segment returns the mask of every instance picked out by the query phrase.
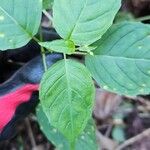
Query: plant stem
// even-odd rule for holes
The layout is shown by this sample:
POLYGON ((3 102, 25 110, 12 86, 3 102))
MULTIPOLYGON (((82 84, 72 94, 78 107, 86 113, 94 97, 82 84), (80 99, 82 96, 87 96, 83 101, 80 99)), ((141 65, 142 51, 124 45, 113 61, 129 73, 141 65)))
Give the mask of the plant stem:
MULTIPOLYGON (((43 65, 44 67, 44 71, 46 72, 48 68, 47 69, 46 58, 45 51, 43 47, 41 45, 41 52, 43 65)), ((40 41, 43 41, 42 32, 40 30, 40 41)))
POLYGON ((43 14, 52 22, 53 19, 51 15, 45 10, 43 10, 43 14))
POLYGON ((38 43, 41 42, 40 40, 35 37, 31 38, 38 43))
POLYGON ((70 150, 75 150, 75 142, 74 141, 70 143, 70 150))
POLYGON ((41 45, 41 48, 42 60, 44 68, 45 73, 46 72, 48 68, 47 69, 46 58, 45 51, 43 47, 41 45))
POLYGON ((135 21, 141 21, 142 22, 143 21, 150 20, 150 15, 149 15, 147 16, 146 16, 135 19, 135 21))
POLYGON ((63 52, 64 58, 64 60, 68 59, 66 58, 66 54, 64 53, 63 52))
POLYGON ((81 52, 75 52, 72 54, 83 55, 87 55, 87 53, 81 52))

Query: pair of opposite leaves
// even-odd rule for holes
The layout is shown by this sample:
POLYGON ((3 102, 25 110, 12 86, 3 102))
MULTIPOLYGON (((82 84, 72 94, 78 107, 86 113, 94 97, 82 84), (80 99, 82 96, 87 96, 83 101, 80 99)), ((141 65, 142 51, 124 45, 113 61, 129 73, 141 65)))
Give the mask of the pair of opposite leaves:
MULTIPOLYGON (((68 61, 63 61, 55 65, 58 69, 55 74, 57 79, 52 78, 45 82, 51 83, 52 87, 48 89, 49 93, 55 89, 56 91, 53 96, 50 97, 51 102, 55 100, 52 97, 56 98, 56 97, 60 91, 63 96, 57 98, 57 101, 51 105, 55 108, 51 116, 52 125, 59 126, 58 122, 61 122, 60 131, 62 131, 68 138, 72 140, 78 136, 82 132, 86 125, 88 120, 89 120, 92 109, 94 96, 94 87, 89 73, 86 68, 82 65, 70 60, 66 60, 68 61), (63 111, 58 118, 58 113, 54 113, 58 110, 59 106, 57 102, 63 102, 62 106, 68 104, 63 111), (65 86, 64 91, 60 87, 56 90, 55 86, 61 85, 59 83, 65 86), (73 118, 77 118, 78 123, 73 122, 73 118), (63 78, 64 84, 60 82, 63 78), (71 86, 73 82, 75 83, 74 86, 71 86), (71 129, 70 133, 67 128, 71 129), (78 115, 82 112, 82 116, 78 115), (76 73, 75 76, 72 72, 76 73), (63 100, 67 99, 67 101, 63 100)), ((82 45, 90 45, 101 37, 111 25, 113 21, 114 17, 118 10, 120 6, 120 0, 109 0, 109 5, 107 5, 108 1, 91 0, 79 0, 75 1, 71 0, 55 0, 53 9, 54 13, 54 26, 61 37, 65 40, 73 41, 74 44, 79 46, 82 45)), ((10 0, 9 1, 2 0, 0 4, 0 49, 3 50, 21 47, 27 43, 37 32, 40 24, 42 9, 42 0, 29 0, 25 1, 21 0, 17 1, 10 0)), ((46 108, 52 104, 46 99, 49 99, 50 94, 43 97, 40 93, 42 101, 42 104, 48 117, 49 115, 49 109, 46 108)), ((43 93, 47 93, 41 88, 40 92, 43 93)), ((47 84, 43 81, 43 85, 46 87, 47 84)), ((67 43, 71 48, 71 44, 67 42, 67 43)))
MULTIPOLYGON (((86 64, 92 75, 101 86, 105 89, 117 92, 123 94, 127 94, 132 95, 149 93, 149 77, 150 73, 149 62, 149 26, 138 23, 122 23, 114 26, 102 37, 102 39, 94 44, 97 48, 93 51, 96 56, 86 56, 86 64)), ((59 34, 66 40, 71 41, 78 46, 89 45, 101 38, 101 37, 111 25, 115 15, 120 7, 120 0, 98 1, 100 0, 82 0, 78 1, 64 0, 55 0, 53 9, 54 13, 54 26, 59 34)), ((63 122, 59 130, 67 136, 67 138, 72 140, 79 135, 85 127, 91 113, 93 102, 92 103, 94 89, 90 75, 84 66, 71 60, 66 61, 62 61, 62 63, 58 63, 58 68, 56 65, 52 68, 53 70, 56 66, 58 70, 56 71, 57 79, 52 79, 44 82, 55 83, 48 91, 54 90, 56 85, 60 85, 60 81, 65 78, 65 90, 59 90, 55 93, 54 98, 60 91, 63 92, 69 91, 61 97, 57 97, 57 101, 51 99, 52 106, 56 108, 54 112, 59 108, 57 102, 62 100, 65 107, 65 103, 72 102, 63 109, 63 113, 57 118, 58 113, 54 113, 49 120, 57 127, 60 126, 57 122, 63 122), (77 116, 80 123, 75 126, 72 118, 77 116), (83 115, 87 111, 90 113, 85 117, 84 115, 79 117, 79 113, 84 112, 83 115), (72 129, 72 132, 65 131, 68 127, 72 129), (72 81, 76 83, 72 88, 72 81), (78 100, 85 98, 84 102, 78 100), (78 91, 84 95, 77 94, 78 91), (65 101, 66 97, 65 96, 67 95, 67 101, 65 101), (76 78, 77 73, 79 78, 76 78), (59 70, 60 67, 64 68, 59 70), (82 107, 78 107, 79 104, 82 107), (72 72, 76 74, 72 74, 72 72)), ((42 4, 41 0, 37 1, 38 0, 17 1, 9 0, 9 3, 4 0, 2 0, 0 4, 0 49, 5 50, 20 47, 26 44, 37 32, 40 23, 42 8, 42 4)), ((47 109, 50 104, 43 101, 43 106, 48 117, 49 115, 49 110, 47 109)), ((50 95, 45 94, 44 98, 41 95, 41 99, 47 99, 50 95)), ((41 93, 47 92, 41 88, 41 93)))
MULTIPOLYGON (((60 131, 70 142, 74 142, 76 138, 80 135, 86 126, 89 119, 90 119, 93 107, 95 94, 94 85, 91 76, 89 72, 85 66, 75 61, 69 59, 65 59, 58 62, 54 65, 45 73, 41 83, 40 94, 41 103, 43 107, 43 110, 46 114, 48 118, 50 123, 60 131)), ((61 1, 55 0, 53 7, 53 21, 55 29, 58 33, 63 39, 50 42, 43 42, 39 44, 42 46, 57 52, 60 52, 68 54, 72 54, 75 50, 75 46, 86 46, 90 45, 99 39, 108 29, 111 25, 116 14, 119 9, 121 4, 120 0, 109 0, 109 5, 107 5, 106 1, 92 0, 82 0, 78 1, 68 0, 63 0, 61 1)))

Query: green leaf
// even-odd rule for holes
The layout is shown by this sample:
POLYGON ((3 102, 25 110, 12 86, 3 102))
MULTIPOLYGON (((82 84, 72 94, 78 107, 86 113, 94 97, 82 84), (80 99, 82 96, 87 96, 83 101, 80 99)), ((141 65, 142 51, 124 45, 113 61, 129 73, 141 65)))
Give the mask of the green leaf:
POLYGON ((68 59, 66 60, 62 60, 53 65, 49 70, 45 73, 40 86, 40 98, 44 112, 45 112, 52 126, 53 126, 59 130, 70 142, 72 144, 75 140, 81 133, 84 129, 87 123, 87 122, 91 116, 94 100, 95 89, 90 74, 86 68, 85 67, 85 66, 75 61, 68 59))
POLYGON ((18 48, 28 43, 31 39, 37 32, 40 24, 42 11, 42 1, 40 0, 1 0, 0 3, 0 49, 2 50, 18 48))
POLYGON ((51 125, 47 117, 43 111, 42 106, 41 108, 41 104, 39 104, 36 110, 36 114, 38 122, 40 126, 40 128, 48 139, 49 140, 60 150, 65 150, 69 149, 69 144, 63 135, 55 128, 51 125))
POLYGON ((73 42, 69 40, 54 40, 56 41, 48 42, 40 42, 39 44, 44 47, 48 49, 52 50, 56 52, 68 54, 71 54, 75 52, 75 46, 73 42))
POLYGON ((121 5, 121 0, 56 0, 54 1, 53 12, 53 16, 54 26, 56 30, 60 35, 62 37, 65 39, 69 39, 73 41, 77 45, 89 45, 101 38, 101 37, 108 29, 112 24, 114 18, 121 5))
MULTIPOLYGON (((38 121, 39 124, 41 129, 45 135, 48 139, 50 141, 55 145, 58 150, 70 150, 69 144, 67 140, 65 138, 57 129, 52 126, 51 125, 42 109, 41 105, 38 105, 37 110, 36 108, 36 113, 38 121)), ((96 150, 98 149, 97 146, 95 133, 94 124, 92 120, 92 118, 88 123, 84 131, 79 137, 76 142, 75 149, 76 150, 96 150)))
POLYGON ((43 9, 51 9, 53 4, 53 1, 55 0, 43 0, 43 9))
POLYGON ((140 23, 128 22, 120 23, 115 25, 104 35, 102 39, 95 43, 98 47, 94 51, 95 56, 86 56, 86 65, 92 74, 94 78, 99 84, 103 88, 110 91, 115 92, 122 94, 129 95, 146 94, 150 93, 150 86, 149 88, 150 82, 150 26, 140 23))
POLYGON ((76 143, 76 150, 98 150, 98 146, 95 133, 96 133, 95 131, 95 127, 94 123, 92 119, 91 118, 87 125, 83 133, 81 134, 76 143))

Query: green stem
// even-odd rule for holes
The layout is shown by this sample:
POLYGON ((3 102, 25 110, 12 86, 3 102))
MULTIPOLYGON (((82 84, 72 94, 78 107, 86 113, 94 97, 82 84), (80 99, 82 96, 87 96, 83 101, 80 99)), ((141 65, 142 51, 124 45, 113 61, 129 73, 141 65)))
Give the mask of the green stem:
POLYGON ((64 58, 64 60, 68 59, 66 58, 66 54, 64 53, 63 52, 64 58))
POLYGON ((31 38, 38 43, 41 42, 40 40, 35 37, 31 38))
POLYGON ((147 16, 146 16, 135 19, 135 21, 141 21, 142 22, 143 21, 150 20, 150 15, 149 15, 147 16))
POLYGON ((75 52, 72 54, 81 55, 87 55, 87 53, 81 52, 75 52))
MULTIPOLYGON (((48 68, 47 69, 46 59, 45 50, 41 45, 41 52, 43 65, 44 67, 44 71, 46 72, 48 68)), ((40 32, 40 41, 44 41, 43 40, 41 29, 40 32)))
POLYGON ((70 150, 75 150, 75 142, 71 142, 70 145, 70 150))
POLYGON ((44 67, 44 71, 46 72, 48 68, 47 69, 46 58, 45 51, 43 47, 41 45, 41 52, 43 65, 44 67))

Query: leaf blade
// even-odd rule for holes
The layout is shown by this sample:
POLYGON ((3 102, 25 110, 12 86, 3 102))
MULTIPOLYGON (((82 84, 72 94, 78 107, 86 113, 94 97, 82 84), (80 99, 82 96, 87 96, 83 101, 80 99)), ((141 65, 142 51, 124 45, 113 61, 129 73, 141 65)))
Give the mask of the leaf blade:
POLYGON ((9 0, 8 1, 2 0, 0 4, 0 15, 1 19, 0 20, 0 49, 3 50, 17 48, 23 46, 28 43, 31 39, 37 32, 40 24, 42 12, 42 4, 41 0, 29 0, 25 1, 21 0, 17 1, 9 0))
MULTIPOLYGON (((41 104, 39 104, 36 110, 36 115, 38 120, 39 126, 40 124, 41 129, 48 139, 50 141, 60 150, 69 150, 69 144, 67 140, 57 129, 52 126, 51 125, 49 121, 44 113, 42 109, 41 104)), ((96 142, 96 138, 95 134, 94 125, 93 121, 89 121, 84 131, 79 137, 76 142, 76 150, 95 150, 99 149, 96 147, 98 147, 96 142)))
POLYGON ((121 5, 121 1, 119 0, 111 0, 107 1, 103 0, 102 1, 96 0, 75 0, 77 1, 71 0, 55 0, 54 2, 53 11, 54 16, 53 21, 54 19, 54 25, 56 30, 60 35, 62 37, 65 39, 69 39, 73 41, 74 41, 75 44, 80 46, 85 45, 89 45, 101 38, 101 37, 107 30, 111 25, 113 21, 115 15, 119 9, 121 5), (110 3, 109 4, 109 5, 106 4, 110 3), (61 14, 63 13, 64 15, 61 14))
POLYGON ((55 0, 43 0, 43 9, 51 9, 53 4, 53 1, 55 0))
POLYGON ((56 41, 48 42, 40 42, 39 44, 44 47, 48 49, 52 50, 56 52, 68 54, 71 54, 75 52, 75 46, 73 42, 69 40, 54 40, 56 41))
POLYGON ((94 44, 98 46, 94 52, 95 56, 94 57, 88 56, 86 58, 86 64, 88 68, 97 82, 105 89, 114 92, 121 94, 127 95, 148 94, 150 90, 148 86, 150 83, 150 75, 148 72, 150 69, 150 64, 149 57, 150 59, 149 46, 149 34, 150 26, 141 23, 126 22, 120 23, 115 25, 105 34, 103 38, 94 44), (117 79, 116 77, 117 74, 117 79))
POLYGON ((61 133, 71 142, 73 142, 79 135, 82 132, 86 125, 89 118, 90 118, 93 106, 94 92, 95 91, 93 83, 89 73, 83 65, 75 61, 71 60, 63 60, 58 62, 50 68, 48 72, 46 73, 45 74, 41 83, 40 90, 40 98, 42 105, 43 109, 52 125, 57 128, 58 128, 61 133), (82 116, 78 115, 82 112, 82 116))

